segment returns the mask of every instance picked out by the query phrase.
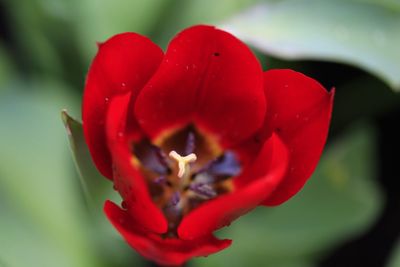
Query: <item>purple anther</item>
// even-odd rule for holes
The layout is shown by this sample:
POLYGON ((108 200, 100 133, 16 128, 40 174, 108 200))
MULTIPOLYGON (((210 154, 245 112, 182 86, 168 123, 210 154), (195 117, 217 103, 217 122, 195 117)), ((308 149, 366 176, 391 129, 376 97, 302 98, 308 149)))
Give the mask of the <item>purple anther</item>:
POLYGON ((241 166, 234 153, 230 151, 226 151, 224 154, 216 159, 210 161, 202 168, 197 172, 200 173, 208 173, 208 174, 216 177, 217 176, 221 176, 230 177, 235 176, 239 174, 241 170, 241 166))
POLYGON ((166 154, 158 147, 153 145, 152 148, 154 151, 156 155, 159 162, 160 163, 164 166, 168 168, 168 159, 166 154))
POLYGON ((167 180, 166 176, 162 175, 163 176, 160 176, 154 179, 154 183, 158 185, 162 185, 166 184, 167 180))
POLYGON ((195 137, 194 133, 190 131, 188 134, 186 144, 185 150, 185 154, 188 155, 194 152, 195 148, 195 137))
POLYGON ((196 172, 198 173, 203 173, 208 172, 208 171, 217 161, 217 159, 214 159, 209 161, 196 172))
POLYGON ((177 190, 176 192, 174 192, 170 200, 170 202, 172 206, 176 206, 179 203, 180 199, 180 194, 177 190))
POLYGON ((170 171, 166 156, 161 149, 147 141, 145 141, 136 145, 133 149, 133 153, 139 160, 144 167, 161 175, 167 175, 170 171))
POLYGON ((191 185, 190 183, 189 189, 201 196, 204 197, 209 198, 213 198, 217 196, 217 194, 215 190, 208 184, 200 183, 192 183, 191 185))

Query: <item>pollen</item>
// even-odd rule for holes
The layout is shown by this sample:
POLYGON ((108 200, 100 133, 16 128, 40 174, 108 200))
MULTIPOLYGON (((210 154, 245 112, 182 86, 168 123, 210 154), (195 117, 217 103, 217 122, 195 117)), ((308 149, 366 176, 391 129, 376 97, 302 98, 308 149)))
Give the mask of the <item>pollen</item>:
POLYGON ((190 155, 182 156, 179 154, 174 150, 173 150, 169 153, 169 157, 170 157, 175 160, 178 164, 178 166, 179 170, 177 175, 179 178, 183 178, 185 175, 185 174, 190 172, 189 164, 194 162, 198 159, 197 158, 196 154, 192 153, 188 154, 190 155))

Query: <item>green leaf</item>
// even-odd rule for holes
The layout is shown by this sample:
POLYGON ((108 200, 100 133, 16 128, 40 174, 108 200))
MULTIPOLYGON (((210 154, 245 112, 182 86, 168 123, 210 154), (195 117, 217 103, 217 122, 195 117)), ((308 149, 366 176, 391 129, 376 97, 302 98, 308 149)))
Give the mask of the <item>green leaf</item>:
POLYGON ((390 9, 396 10, 400 10, 400 1, 396 0, 358 0, 356 1, 367 3, 375 4, 380 5, 386 7, 390 9))
POLYGON ((382 207, 382 198, 375 181, 375 154, 373 129, 366 127, 359 127, 350 131, 343 139, 339 139, 332 143, 326 151, 315 173, 303 190, 288 202, 278 207, 270 208, 261 207, 242 218, 219 235, 235 240, 232 247, 222 252, 207 258, 194 260, 196 266, 258 266, 261 261, 264 266, 286 267, 305 266, 311 266, 327 251, 340 243, 361 233, 371 225, 382 207))
POLYGON ((93 162, 84 138, 82 124, 68 115, 67 111, 63 110, 61 114, 62 118, 68 137, 71 150, 75 164, 77 170, 81 181, 81 185, 85 195, 89 210, 95 210, 102 209, 103 204, 109 194, 112 185, 106 178, 102 176, 96 168, 93 162))
POLYGON ((4 89, 7 83, 10 81, 14 74, 14 66, 11 61, 8 54, 6 53, 9 51, 5 50, 0 40, 0 91, 4 89))
POLYGON ((232 32, 245 41, 266 53, 286 59, 310 59, 323 60, 346 63, 357 66, 378 76, 396 90, 400 91, 400 9, 390 1, 385 1, 386 4, 372 3, 372 1, 340 0, 284 0, 276 2, 267 2, 260 4, 245 12, 223 23, 222 27, 232 32))
POLYGON ((389 262, 387 266, 388 267, 400 267, 400 241, 398 241, 397 244, 394 249, 391 256, 390 257, 389 262))

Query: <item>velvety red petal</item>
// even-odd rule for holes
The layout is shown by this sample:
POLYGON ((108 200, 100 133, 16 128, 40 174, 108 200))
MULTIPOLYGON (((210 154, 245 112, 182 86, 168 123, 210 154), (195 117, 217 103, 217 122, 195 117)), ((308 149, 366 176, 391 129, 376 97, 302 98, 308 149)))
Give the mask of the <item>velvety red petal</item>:
POLYGON ((162 238, 158 235, 152 234, 142 230, 135 221, 137 217, 132 217, 126 212, 110 201, 106 201, 104 208, 105 212, 110 221, 127 242, 139 253, 143 256, 161 265, 175 266, 179 266, 192 257, 202 256, 206 256, 224 249, 231 244, 231 240, 218 240, 212 235, 191 241, 186 241, 175 238, 162 238))
POLYGON ((277 135, 272 135, 270 139, 267 141, 252 165, 248 167, 248 170, 244 170, 243 175, 248 176, 257 175, 257 177, 251 177, 247 179, 248 185, 237 186, 233 192, 209 201, 200 206, 184 217, 178 229, 178 233, 181 238, 189 240, 201 237, 229 224, 232 221, 253 209, 263 201, 276 187, 282 179, 286 171, 288 159, 288 152, 285 146, 277 135), (265 160, 269 166, 266 172, 261 169, 265 160), (272 155, 272 159, 268 158, 272 155))
POLYGON ((334 93, 334 89, 329 93, 316 81, 300 73, 289 70, 271 70, 264 73, 264 81, 268 104, 267 115, 264 128, 268 131, 273 131, 280 136, 289 149, 290 153, 289 168, 285 178, 275 191, 264 203, 266 205, 277 205, 287 200, 299 191, 313 172, 318 162, 326 141, 331 115, 334 93))
POLYGON ((151 137, 155 137, 165 130, 183 125, 187 123, 194 123, 202 129, 214 135, 227 145, 235 143, 251 135, 255 130, 261 126, 265 116, 266 104, 263 88, 263 74, 259 63, 248 47, 229 33, 223 31, 210 26, 194 26, 178 34, 171 42, 162 63, 156 73, 138 96, 135 109, 136 116, 141 126, 151 137))
POLYGON ((127 113, 131 96, 131 91, 124 94, 116 96, 111 100, 106 118, 106 130, 109 149, 111 153, 114 169, 114 185, 121 195, 125 202, 127 210, 132 217, 134 217, 138 224, 145 229, 158 233, 163 233, 167 231, 167 222, 161 211, 153 202, 148 191, 147 185, 140 171, 133 165, 133 156, 130 150, 130 146, 126 137, 125 132, 127 113))
POLYGON ((99 45, 99 50, 91 65, 87 78, 84 93, 82 110, 83 126, 86 141, 95 164, 101 173, 105 176, 111 179, 112 177, 111 158, 106 144, 104 124, 107 107, 109 101, 114 95, 126 92, 131 91, 133 99, 155 71, 162 59, 163 55, 163 51, 147 38, 134 33, 124 33, 116 35, 108 40, 104 43, 99 45))

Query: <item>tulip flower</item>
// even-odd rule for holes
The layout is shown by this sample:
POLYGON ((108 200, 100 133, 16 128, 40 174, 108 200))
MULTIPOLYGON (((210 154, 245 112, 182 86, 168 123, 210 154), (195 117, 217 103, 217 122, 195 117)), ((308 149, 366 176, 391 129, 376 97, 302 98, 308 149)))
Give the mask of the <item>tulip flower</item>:
POLYGON ((88 73, 83 100, 83 127, 86 141, 95 165, 104 176, 111 180, 122 199, 121 206, 107 200, 104 207, 106 216, 130 246, 143 256, 161 265, 181 265, 192 257, 209 255, 227 248, 232 241, 217 239, 213 233, 259 205, 274 206, 285 202, 300 190, 311 175, 317 164, 326 141, 331 114, 334 91, 329 92, 313 79, 294 71, 284 69, 263 71, 257 59, 246 45, 229 33, 211 26, 200 25, 185 29, 171 41, 165 53, 146 37, 133 33, 118 34, 101 44, 88 73))

